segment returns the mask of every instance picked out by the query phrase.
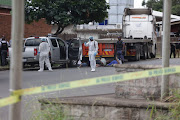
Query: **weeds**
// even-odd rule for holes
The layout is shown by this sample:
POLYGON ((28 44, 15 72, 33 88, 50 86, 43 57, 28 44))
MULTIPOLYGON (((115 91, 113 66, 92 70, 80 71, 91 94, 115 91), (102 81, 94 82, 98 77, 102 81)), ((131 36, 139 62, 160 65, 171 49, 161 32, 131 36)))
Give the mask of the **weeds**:
POLYGON ((149 110, 151 107, 150 115, 150 119, 156 118, 155 119, 156 120, 179 120, 180 118, 180 90, 175 90, 173 91, 172 92, 172 96, 170 96, 168 100, 171 104, 172 102, 172 104, 169 108, 167 113, 163 114, 157 116, 157 112, 158 112, 155 105, 152 105, 148 107, 146 111, 150 111, 149 110), (156 114, 156 117, 155 116, 156 114))
POLYGON ((49 101, 48 104, 44 105, 42 105, 43 107, 43 109, 39 110, 35 110, 33 113, 31 120, 73 120, 69 115, 68 117, 68 112, 70 112, 69 110, 64 107, 65 106, 53 104, 49 101))

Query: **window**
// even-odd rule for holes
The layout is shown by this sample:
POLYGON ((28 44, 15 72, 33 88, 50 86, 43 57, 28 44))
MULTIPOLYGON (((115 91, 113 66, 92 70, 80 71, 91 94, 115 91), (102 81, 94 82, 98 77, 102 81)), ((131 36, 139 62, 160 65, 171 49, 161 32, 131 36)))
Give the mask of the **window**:
POLYGON ((57 47, 57 44, 56 39, 51 39, 51 40, 53 47, 57 47))
POLYGON ((38 45, 42 42, 41 39, 27 39, 25 42, 25 46, 40 46, 38 45))
POLYGON ((71 43, 71 47, 79 47, 79 40, 72 40, 71 43))
POLYGON ((61 39, 57 39, 59 46, 65 46, 65 44, 61 39))

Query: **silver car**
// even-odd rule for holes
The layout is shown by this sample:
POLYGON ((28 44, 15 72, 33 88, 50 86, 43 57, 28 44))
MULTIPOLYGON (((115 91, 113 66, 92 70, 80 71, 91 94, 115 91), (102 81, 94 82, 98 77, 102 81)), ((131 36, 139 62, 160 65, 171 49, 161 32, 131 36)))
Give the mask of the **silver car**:
MULTIPOLYGON (((24 65, 27 64, 33 66, 37 64, 39 64, 39 56, 38 52, 39 46, 42 41, 40 40, 43 38, 45 38, 51 49, 50 50, 49 57, 50 55, 50 60, 51 64, 66 64, 73 66, 77 64, 78 58, 79 60, 82 52, 82 47, 81 40, 79 39, 74 39, 67 42, 58 37, 54 37, 48 36, 50 37, 30 37, 26 39, 24 43, 23 53, 23 61, 24 65)), ((10 53, 10 49, 9 52, 9 56, 11 56, 10 53)))

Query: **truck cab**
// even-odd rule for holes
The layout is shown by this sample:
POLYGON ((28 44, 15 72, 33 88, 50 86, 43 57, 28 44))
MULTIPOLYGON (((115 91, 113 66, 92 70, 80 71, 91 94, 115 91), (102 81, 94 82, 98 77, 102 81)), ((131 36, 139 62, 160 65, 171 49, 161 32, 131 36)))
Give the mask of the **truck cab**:
POLYGON ((155 16, 152 15, 152 9, 148 8, 125 8, 124 10, 123 21, 122 25, 123 24, 122 28, 123 32, 123 39, 122 39, 125 43, 126 47, 125 54, 125 58, 130 60, 131 59, 136 60, 140 60, 140 58, 146 59, 150 58, 154 58, 156 55, 156 45, 157 41, 156 28, 156 21, 155 16))

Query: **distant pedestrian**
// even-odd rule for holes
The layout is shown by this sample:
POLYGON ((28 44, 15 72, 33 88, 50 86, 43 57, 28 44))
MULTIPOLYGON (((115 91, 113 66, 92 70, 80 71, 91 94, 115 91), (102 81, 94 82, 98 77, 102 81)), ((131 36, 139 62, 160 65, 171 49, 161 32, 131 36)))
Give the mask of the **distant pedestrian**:
POLYGON ((178 57, 179 59, 180 51, 180 38, 177 40, 179 40, 177 44, 176 45, 176 54, 178 57))
POLYGON ((5 37, 3 37, 1 43, 0 41, 0 46, 1 60, 1 66, 3 66, 7 65, 7 59, 6 61, 8 49, 8 43, 5 39, 5 37))
POLYGON ((93 39, 93 37, 89 37, 89 42, 86 43, 85 41, 84 45, 89 47, 89 53, 88 51, 90 64, 91 68, 91 71, 94 72, 96 67, 96 63, 95 56, 97 55, 98 51, 98 42, 93 39))
POLYGON ((118 59, 121 60, 122 63, 124 63, 124 55, 125 45, 123 41, 121 39, 121 35, 120 37, 119 35, 118 40, 116 44, 116 54, 118 59))
POLYGON ((49 57, 50 47, 48 43, 47 44, 45 37, 44 39, 43 37, 42 42, 39 46, 39 53, 40 51, 39 59, 40 69, 37 71, 42 72, 44 69, 44 63, 45 63, 49 70, 49 71, 53 71, 51 67, 50 60, 49 62, 49 57))
POLYGON ((170 58, 171 58, 172 53, 175 59, 176 57, 175 51, 176 49, 175 44, 171 43, 170 42, 171 48, 170 58))

